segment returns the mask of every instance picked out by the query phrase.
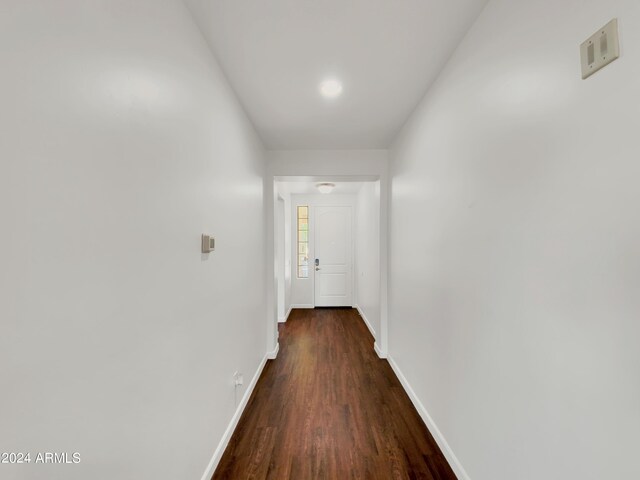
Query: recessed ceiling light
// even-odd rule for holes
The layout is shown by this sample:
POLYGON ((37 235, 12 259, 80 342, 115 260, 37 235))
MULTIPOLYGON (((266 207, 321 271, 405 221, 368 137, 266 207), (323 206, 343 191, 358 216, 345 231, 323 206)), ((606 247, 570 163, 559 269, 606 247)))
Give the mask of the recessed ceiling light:
POLYGON ((327 79, 320 84, 320 91, 322 95, 326 98, 336 98, 341 94, 343 90, 343 86, 338 80, 334 79, 327 79))
POLYGON ((331 183, 320 183, 316 185, 316 186, 320 192, 321 193, 326 194, 331 193, 335 186, 335 184, 331 183))

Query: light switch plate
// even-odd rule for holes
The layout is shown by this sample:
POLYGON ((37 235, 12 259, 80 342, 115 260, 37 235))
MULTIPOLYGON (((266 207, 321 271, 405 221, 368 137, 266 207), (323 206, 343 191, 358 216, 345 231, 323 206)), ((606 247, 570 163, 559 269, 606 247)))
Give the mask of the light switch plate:
POLYGON ((582 78, 585 79, 597 71, 601 69, 616 59, 620 57, 618 30, 618 23, 617 19, 613 19, 584 42, 580 45, 581 56, 582 78))
POLYGON ((211 236, 204 234, 202 236, 202 253, 209 253, 214 250, 215 250, 215 238, 211 236))

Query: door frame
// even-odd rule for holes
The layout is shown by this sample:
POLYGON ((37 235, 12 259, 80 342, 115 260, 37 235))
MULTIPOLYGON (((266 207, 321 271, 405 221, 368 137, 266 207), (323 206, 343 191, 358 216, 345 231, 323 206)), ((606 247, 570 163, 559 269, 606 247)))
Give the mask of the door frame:
POLYGON ((356 206, 355 196, 339 195, 334 195, 329 197, 319 194, 293 194, 289 196, 291 224, 290 240, 291 276, 291 307, 299 309, 312 309, 316 307, 315 296, 315 273, 313 263, 315 256, 316 207, 351 207, 351 227, 352 231, 351 248, 351 277, 352 307, 354 307, 355 297, 355 225, 354 218, 356 206), (301 279, 297 277, 297 210, 297 206, 307 206, 309 210, 309 277, 301 279))
MULTIPOLYGON (((268 358, 275 358, 278 350, 278 331, 274 259, 276 238, 275 223, 276 195, 275 181, 307 182, 339 182, 350 181, 355 182, 380 181, 380 187, 380 240, 379 246, 380 266, 380 329, 373 347, 380 358, 388 358, 388 241, 390 184, 387 161, 384 155, 371 155, 376 158, 365 162, 351 162, 341 158, 340 152, 336 152, 336 158, 325 159, 323 163, 300 161, 296 157, 289 162, 282 159, 270 159, 264 181, 266 248, 267 259, 265 272, 266 284, 266 349, 268 358), (330 170, 339 171, 345 174, 330 174, 330 170)), ((347 152, 348 156, 352 156, 354 152, 347 152)))

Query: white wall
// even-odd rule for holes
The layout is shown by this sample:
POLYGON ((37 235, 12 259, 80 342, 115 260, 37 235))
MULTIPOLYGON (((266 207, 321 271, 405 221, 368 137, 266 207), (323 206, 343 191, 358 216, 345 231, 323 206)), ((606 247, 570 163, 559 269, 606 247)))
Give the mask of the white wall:
POLYGON ((390 275, 390 353, 473 480, 588 480, 640 478, 637 455, 640 426, 640 293, 640 151, 638 145, 640 109, 640 4, 635 0, 492 0, 402 132, 393 149, 390 275), (579 44, 613 17, 619 17, 623 57, 587 80, 580 80, 579 44))
POLYGON ((275 176, 340 176, 379 175, 385 178, 388 172, 388 150, 375 150, 277 150, 267 151, 270 173, 275 176))
POLYGON ((380 182, 364 182, 358 193, 356 201, 355 228, 355 255, 356 267, 355 280, 356 290, 355 294, 357 306, 376 339, 380 328, 380 182))
POLYGON ((275 263, 274 267, 276 271, 277 281, 277 299, 278 321, 281 322, 285 321, 285 316, 288 308, 287 304, 286 279, 286 260, 285 255, 286 241, 285 237, 286 233, 285 217, 288 216, 288 210, 285 210, 285 201, 283 197, 278 195, 276 200, 275 221, 276 242, 275 247, 275 263))
POLYGON ((275 256, 274 257, 275 263, 274 267, 277 280, 278 298, 278 302, 282 300, 282 311, 279 303, 278 304, 278 322, 285 322, 290 314, 291 306, 292 272, 292 259, 291 208, 291 197, 290 193, 276 187, 275 186, 274 193, 276 200, 274 207, 274 214, 275 220, 274 229, 274 242, 280 242, 283 249, 282 255, 278 251, 278 243, 274 245, 275 256))
MULTIPOLYGON (((314 247, 315 230, 314 230, 315 222, 314 218, 315 208, 319 206, 350 206, 354 213, 356 206, 356 195, 342 194, 314 194, 310 195, 300 194, 292 194, 290 204, 291 234, 291 249, 290 253, 292 261, 290 266, 291 282, 291 307, 296 308, 313 308, 315 304, 313 262, 315 258, 314 247), (310 206, 309 237, 309 258, 310 265, 309 278, 297 278, 297 206, 310 206)), ((355 289, 352 284, 352 298, 355 297, 354 293, 355 289)))
POLYGON ((1 222, 0 249, 0 452, 80 452, 80 465, 0 465, 1 479, 200 479, 236 407, 231 375, 237 368, 250 380, 264 355, 264 150, 182 2, 172 0, 54 1, 23 0, 4 2, 0 15, 0 105, 0 212, 1 222), (199 236, 205 232, 216 235, 216 252, 202 257, 199 236))
POLYGON ((291 207, 291 196, 288 194, 283 194, 284 204, 284 234, 285 242, 284 247, 285 251, 284 258, 285 300, 285 316, 284 320, 286 321, 291 309, 291 293, 292 279, 293 277, 291 269, 292 261, 292 226, 291 217, 289 214, 291 207))

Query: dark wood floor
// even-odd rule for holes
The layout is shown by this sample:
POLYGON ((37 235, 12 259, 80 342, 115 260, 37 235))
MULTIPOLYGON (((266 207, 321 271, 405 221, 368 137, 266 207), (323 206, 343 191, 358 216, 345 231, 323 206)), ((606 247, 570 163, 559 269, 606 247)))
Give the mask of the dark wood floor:
POLYGON ((340 480, 355 479, 371 480, 412 479, 445 480, 456 478, 387 362, 378 358, 373 349, 373 339, 355 309, 317 309, 313 310, 293 310, 286 324, 280 326, 280 351, 277 359, 268 362, 212 479, 258 479, 297 480, 330 479, 340 480))

